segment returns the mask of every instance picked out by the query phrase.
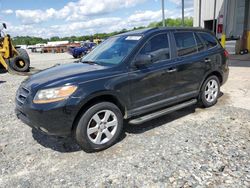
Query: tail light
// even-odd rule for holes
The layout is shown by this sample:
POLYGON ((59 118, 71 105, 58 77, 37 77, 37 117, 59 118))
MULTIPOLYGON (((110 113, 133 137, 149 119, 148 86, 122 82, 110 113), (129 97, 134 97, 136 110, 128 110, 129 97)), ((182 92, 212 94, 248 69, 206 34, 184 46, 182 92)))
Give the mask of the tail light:
POLYGON ((224 56, 227 58, 229 58, 229 54, 227 50, 224 50, 224 56))
POLYGON ((223 32, 223 25, 222 24, 218 24, 217 31, 218 34, 223 32))
POLYGON ((221 34, 223 31, 223 18, 224 16, 223 15, 219 15, 218 21, 217 32, 219 34, 221 34))

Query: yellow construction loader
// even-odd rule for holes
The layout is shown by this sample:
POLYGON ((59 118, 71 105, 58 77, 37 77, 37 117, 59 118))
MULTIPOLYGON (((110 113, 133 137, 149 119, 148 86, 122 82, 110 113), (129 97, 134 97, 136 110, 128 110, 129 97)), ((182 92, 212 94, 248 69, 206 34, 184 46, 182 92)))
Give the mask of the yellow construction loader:
POLYGON ((25 72, 29 71, 30 61, 29 55, 28 54, 26 50, 21 48, 15 48, 12 44, 11 38, 10 35, 4 33, 4 29, 7 29, 7 27, 5 23, 4 23, 0 25, 0 68, 1 66, 4 68, 8 71, 14 71, 12 70, 19 72, 25 72))

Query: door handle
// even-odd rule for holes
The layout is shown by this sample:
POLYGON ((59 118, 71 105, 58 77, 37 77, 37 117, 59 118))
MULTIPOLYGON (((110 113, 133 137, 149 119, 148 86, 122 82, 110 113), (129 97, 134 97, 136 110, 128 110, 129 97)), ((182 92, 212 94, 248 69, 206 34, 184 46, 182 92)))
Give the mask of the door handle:
POLYGON ((204 62, 207 63, 211 62, 211 59, 207 58, 205 58, 204 62))
POLYGON ((175 72, 178 70, 175 68, 169 68, 167 71, 168 73, 175 72))

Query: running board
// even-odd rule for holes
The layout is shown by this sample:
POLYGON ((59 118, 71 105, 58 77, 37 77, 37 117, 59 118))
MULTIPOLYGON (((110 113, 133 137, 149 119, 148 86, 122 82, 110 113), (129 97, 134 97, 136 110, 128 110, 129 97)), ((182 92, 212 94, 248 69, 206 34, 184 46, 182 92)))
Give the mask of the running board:
POLYGON ((156 112, 154 112, 150 114, 148 114, 144 116, 138 117, 140 118, 130 120, 129 123, 132 124, 136 124, 134 125, 140 124, 145 122, 159 117, 167 114, 172 112, 186 107, 197 103, 197 99, 192 99, 192 100, 173 106, 170 107, 156 112))

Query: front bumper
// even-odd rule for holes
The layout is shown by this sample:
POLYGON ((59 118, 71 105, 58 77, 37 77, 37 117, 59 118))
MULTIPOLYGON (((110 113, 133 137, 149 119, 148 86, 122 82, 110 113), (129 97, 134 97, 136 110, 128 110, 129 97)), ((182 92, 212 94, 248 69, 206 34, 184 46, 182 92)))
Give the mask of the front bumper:
POLYGON ((16 106, 15 111, 17 118, 26 124, 33 128, 35 128, 44 132, 51 135, 66 136, 70 135, 72 130, 73 123, 76 115, 76 111, 75 108, 78 100, 70 100, 70 99, 58 102, 51 103, 45 104, 34 104, 32 100, 33 100, 33 95, 31 91, 23 87, 20 87, 17 92, 16 99, 16 106), (66 104, 69 100, 68 105, 66 104))
POLYGON ((73 122, 72 117, 69 116, 62 107, 47 110, 36 108, 30 108, 27 106, 22 106, 16 105, 15 113, 16 113, 17 118, 21 120, 24 123, 28 125, 33 128, 37 129, 50 135, 65 136, 69 136, 71 133, 73 122))

